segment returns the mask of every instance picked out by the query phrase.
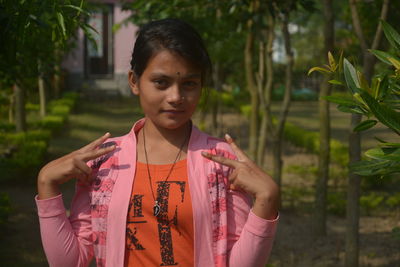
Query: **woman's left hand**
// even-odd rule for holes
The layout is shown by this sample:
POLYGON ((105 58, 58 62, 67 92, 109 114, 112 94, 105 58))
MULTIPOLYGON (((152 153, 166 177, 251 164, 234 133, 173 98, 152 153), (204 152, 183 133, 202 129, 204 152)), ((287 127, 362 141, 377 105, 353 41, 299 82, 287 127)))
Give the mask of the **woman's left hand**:
POLYGON ((234 160, 220 156, 213 155, 207 152, 202 152, 203 156, 211 160, 229 167, 233 168, 233 170, 229 177, 229 180, 231 184, 231 189, 236 190, 241 189, 254 197, 253 212, 258 216, 267 219, 274 219, 277 217, 279 197, 279 189, 273 179, 251 160, 247 156, 235 143, 231 137, 226 134, 225 138, 228 143, 236 154, 239 160, 234 160))

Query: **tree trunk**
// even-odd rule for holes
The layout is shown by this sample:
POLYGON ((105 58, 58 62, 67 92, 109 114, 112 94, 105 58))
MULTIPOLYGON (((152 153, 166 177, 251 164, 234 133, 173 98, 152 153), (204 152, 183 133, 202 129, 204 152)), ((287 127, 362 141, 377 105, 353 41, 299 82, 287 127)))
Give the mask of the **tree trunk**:
MULTIPOLYGON (((359 257, 359 235, 358 231, 359 225, 359 207, 360 185, 361 177, 351 173, 349 176, 347 192, 346 223, 346 246, 345 267, 358 267, 359 257)), ((370 81, 373 74, 374 65, 376 61, 368 54, 367 48, 369 47, 364 37, 356 5, 356 0, 349 0, 354 30, 360 42, 361 47, 363 51, 363 72, 367 81, 370 81)), ((359 133, 353 132, 354 127, 361 121, 361 115, 357 114, 352 114, 350 134, 349 137, 349 161, 352 163, 360 160, 361 156, 361 137, 359 133)), ((382 34, 382 28, 380 23, 376 30, 371 49, 378 49, 382 34)), ((389 8, 389 0, 384 0, 382 6, 380 20, 386 20, 387 15, 389 8)))
POLYGON ((259 135, 257 151, 257 159, 256 163, 260 166, 263 166, 264 162, 264 156, 266 144, 267 132, 267 125, 265 113, 264 109, 265 105, 264 95, 263 94, 265 78, 265 60, 266 56, 265 51, 265 44, 263 41, 259 41, 258 44, 259 48, 258 65, 258 72, 256 77, 257 85, 258 96, 260 100, 261 107, 259 111, 261 116, 261 123, 259 131, 259 135))
POLYGON ((282 150, 282 141, 278 138, 274 138, 272 141, 273 163, 272 161, 273 167, 272 175, 276 182, 280 191, 281 188, 281 181, 280 177, 282 176, 282 150))
POLYGON ((10 94, 9 99, 10 103, 9 101, 9 106, 8 115, 9 123, 14 123, 14 115, 15 99, 15 93, 11 93, 13 94, 10 94))
MULTIPOLYGON (((212 108, 211 106, 212 112, 212 118, 211 116, 212 122, 212 134, 215 136, 220 136, 221 128, 223 127, 218 122, 219 113, 220 109, 220 99, 219 95, 217 95, 216 99, 212 99, 212 108)), ((220 75, 220 71, 218 62, 216 62, 215 66, 214 64, 213 75, 212 74, 213 79, 214 89, 216 90, 218 94, 222 91, 221 84, 220 75)))
POLYGON ((319 120, 320 126, 319 147, 318 170, 316 183, 315 200, 314 227, 313 227, 316 236, 326 236, 326 214, 327 192, 327 187, 329 176, 330 150, 330 125, 329 102, 322 97, 330 95, 330 86, 328 82, 329 78, 326 77, 320 87, 319 110, 319 120))
MULTIPOLYGON (((359 236, 358 232, 359 226, 359 207, 360 185, 361 177, 358 175, 350 173, 348 178, 347 195, 346 218, 346 248, 345 267, 358 267, 359 249, 359 236)), ((361 121, 361 114, 352 114, 351 121, 349 140, 349 155, 350 163, 356 162, 360 160, 361 156, 361 137, 359 132, 355 132, 351 130, 361 121)))
POLYGON ((254 36, 252 30, 252 22, 250 19, 248 22, 248 31, 246 40, 246 44, 244 52, 245 67, 246 81, 246 86, 250 93, 251 101, 251 109, 249 131, 249 155, 253 160, 257 161, 257 151, 259 120, 259 114, 258 116, 259 108, 259 101, 257 91, 257 89, 255 85, 252 67, 253 44, 254 40, 254 36))
POLYGON ((54 52, 55 54, 54 76, 53 78, 54 80, 54 85, 53 83, 54 89, 54 98, 58 99, 59 98, 61 97, 61 78, 60 55, 60 51, 56 48, 54 52))
POLYGON ((39 73, 38 80, 39 97, 40 101, 40 115, 43 119, 46 115, 46 95, 45 86, 44 75, 41 62, 40 63, 40 59, 38 62, 38 75, 39 73))
MULTIPOLYGON (((316 236, 326 236, 326 214, 327 192, 327 186, 329 178, 330 148, 330 123, 329 102, 323 98, 329 95, 331 90, 331 85, 327 82, 331 78, 326 76, 321 84, 319 96, 319 122, 320 126, 319 151, 318 171, 316 185, 314 221, 314 227, 313 227, 316 236)), ((324 15, 325 19, 324 32, 324 57, 330 52, 333 52, 334 46, 334 18, 333 13, 332 0, 324 0, 324 15)))
MULTIPOLYGON (((272 54, 273 52, 273 43, 275 38, 275 34, 274 29, 275 23, 274 18, 270 15, 268 15, 268 27, 266 31, 266 38, 267 40, 265 58, 266 78, 265 85, 260 83, 260 87, 261 87, 259 91, 262 109, 262 120, 260 130, 258 152, 257 150, 258 159, 257 163, 261 166, 263 166, 265 154, 268 135, 268 130, 272 129, 271 98, 274 79, 272 54)), ((261 71, 264 71, 264 64, 264 60, 260 60, 260 63, 263 63, 259 68, 260 76, 260 80, 264 81, 263 76, 261 77, 261 71)), ((264 52, 264 48, 262 54, 260 50, 260 57, 264 52)))
POLYGON ((26 121, 25 102, 24 91, 19 85, 15 84, 14 84, 15 104, 15 110, 16 130, 17 132, 21 132, 26 131, 26 121))
POLYGON ((276 131, 271 134, 275 134, 274 138, 274 146, 276 146, 273 150, 275 151, 273 164, 274 176, 273 176, 279 187, 281 190, 282 168, 283 163, 281 154, 282 149, 283 141, 282 143, 283 137, 284 129, 290 105, 291 100, 292 82, 292 73, 294 62, 293 53, 292 51, 290 34, 288 29, 289 21, 289 13, 284 11, 282 22, 282 30, 285 47, 286 59, 285 82, 285 90, 284 97, 280 114, 276 127, 276 131))

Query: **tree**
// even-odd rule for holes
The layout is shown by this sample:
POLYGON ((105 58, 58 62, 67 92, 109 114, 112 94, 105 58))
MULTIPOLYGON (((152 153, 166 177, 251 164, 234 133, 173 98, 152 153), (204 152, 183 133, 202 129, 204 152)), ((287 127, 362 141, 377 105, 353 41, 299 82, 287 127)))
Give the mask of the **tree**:
MULTIPOLYGON (((327 191, 327 185, 329 177, 330 149, 330 122, 329 103, 325 97, 329 95, 331 90, 331 84, 329 83, 330 77, 326 75, 320 86, 319 99, 319 122, 320 126, 319 145, 318 172, 316 184, 315 198, 314 227, 315 234, 318 236, 326 235, 326 213, 327 191)), ((334 50, 334 22, 333 5, 332 0, 324 0, 323 7, 323 16, 325 17, 324 28, 324 55, 325 55, 334 50)))
POLYGON ((0 16, 2 24, 0 31, 2 38, 2 45, 0 49, 0 69, 1 85, 4 87, 12 86, 14 88, 16 113, 16 131, 26 131, 25 106, 25 94, 28 88, 33 86, 29 79, 38 79, 40 93, 41 109, 41 115, 45 114, 45 106, 44 73, 54 61, 54 50, 59 49, 63 50, 66 48, 70 38, 74 36, 78 27, 82 27, 87 32, 89 26, 84 21, 83 17, 90 15, 84 9, 84 0, 78 0, 57 1, 49 0, 39 1, 39 0, 24 1, 0 0, 0 16))
POLYGON ((314 10, 314 3, 311 1, 286 0, 288 1, 273 1, 271 6, 267 10, 270 12, 266 14, 267 18, 267 26, 262 31, 264 34, 266 41, 265 49, 259 51, 266 51, 265 56, 265 60, 259 60, 259 65, 265 64, 265 67, 259 67, 259 77, 264 77, 263 71, 265 68, 266 74, 265 82, 262 86, 258 85, 260 96, 262 120, 259 132, 258 152, 257 161, 260 166, 262 166, 266 147, 266 141, 269 137, 271 141, 273 158, 272 167, 272 175, 279 187, 281 186, 282 168, 283 163, 282 158, 282 154, 283 134, 291 100, 291 96, 293 77, 294 55, 292 49, 291 35, 289 31, 290 15, 295 11, 300 8, 308 12, 314 10), (282 106, 278 118, 274 119, 271 112, 272 94, 274 86, 274 64, 272 59, 275 25, 280 25, 284 43, 286 59, 285 66, 285 89, 282 106))
MULTIPOLYGON (((334 83, 345 84, 351 94, 352 98, 336 97, 325 97, 330 101, 338 104, 341 111, 352 113, 352 115, 365 116, 369 119, 361 121, 354 125, 356 120, 352 118, 352 123, 351 134, 359 133, 372 127, 376 124, 378 120, 400 136, 400 113, 398 113, 400 100, 399 84, 400 62, 396 55, 374 49, 371 49, 366 52, 371 54, 368 57, 375 55, 379 59, 385 63, 393 66, 395 70, 389 73, 385 70, 372 78, 372 70, 370 66, 364 66, 362 72, 359 71, 346 59, 341 63, 345 82, 333 81, 334 83), (369 80, 367 74, 369 76, 372 81, 369 80)), ((374 175, 378 174, 382 175, 400 172, 400 143, 389 143, 381 140, 380 147, 368 150, 365 154, 371 160, 365 161, 360 161, 361 155, 356 158, 353 149, 353 159, 350 163, 351 174, 349 175, 347 209, 346 246, 346 266, 358 266, 358 232, 359 210, 358 203, 359 199, 360 175, 374 175)), ((379 45, 380 33, 383 27, 385 34, 391 45, 395 48, 396 52, 400 51, 400 35, 384 21, 388 10, 389 1, 384 1, 381 12, 381 21, 376 32, 373 44, 373 48, 379 45)), ((330 68, 326 69, 313 69, 328 73, 338 72, 338 68, 330 68)))
MULTIPOLYGON (((349 175, 347 190, 347 198, 346 217, 347 221, 346 228, 346 256, 345 265, 349 267, 358 267, 359 249, 359 235, 358 231, 359 227, 359 208, 360 186, 361 177, 357 174, 351 173, 349 175)), ((372 44, 369 46, 365 37, 359 18, 355 0, 349 0, 354 30, 360 42, 363 54, 363 72, 367 81, 370 81, 372 76, 375 63, 375 60, 368 51, 368 48, 377 49, 380 43, 382 32, 381 24, 378 24, 372 44)), ((359 161, 361 157, 361 140, 360 133, 358 132, 351 131, 349 137, 349 156, 350 164, 359 161)), ((386 19, 389 7, 389 0, 384 0, 382 5, 380 19, 381 21, 386 19)), ((352 114, 351 121, 351 130, 361 122, 361 114, 352 114)))
MULTIPOLYGON (((357 69, 345 58, 342 64, 341 62, 343 73, 337 69, 314 69, 326 73, 333 73, 337 72, 344 76, 340 81, 333 81, 336 83, 345 85, 350 93, 350 97, 337 97, 329 96, 325 99, 337 104, 339 109, 344 112, 363 115, 368 118, 355 126, 351 131, 360 132, 370 129, 380 122, 395 133, 400 136, 400 60, 398 56, 400 53, 400 35, 397 31, 384 21, 381 21, 381 25, 394 53, 378 50, 369 50, 370 54, 391 67, 383 69, 374 76, 371 82, 367 81, 365 74, 357 69)), ((350 166, 350 170, 353 174, 365 176, 378 175, 384 178, 384 176, 395 173, 400 173, 400 142, 393 143, 378 139, 379 143, 377 147, 370 149, 365 152, 366 159, 353 162, 350 166)), ((358 264, 358 259, 356 258, 353 263, 358 264)))

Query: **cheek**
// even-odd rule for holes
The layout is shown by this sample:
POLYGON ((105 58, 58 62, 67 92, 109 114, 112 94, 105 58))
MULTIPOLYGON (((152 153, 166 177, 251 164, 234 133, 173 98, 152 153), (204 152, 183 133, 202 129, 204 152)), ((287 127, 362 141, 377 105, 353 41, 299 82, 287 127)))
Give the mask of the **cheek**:
POLYGON ((188 94, 188 99, 191 103, 195 103, 196 104, 200 101, 201 95, 201 90, 199 91, 194 91, 188 94))

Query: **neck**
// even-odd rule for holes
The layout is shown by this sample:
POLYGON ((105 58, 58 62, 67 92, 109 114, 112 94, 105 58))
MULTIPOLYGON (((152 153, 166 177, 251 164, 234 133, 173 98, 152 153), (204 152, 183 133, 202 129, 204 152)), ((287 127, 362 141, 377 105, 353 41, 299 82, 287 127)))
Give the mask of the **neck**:
POLYGON ((186 155, 189 141, 189 137, 191 130, 191 122, 189 122, 176 129, 168 129, 157 127, 148 119, 147 119, 144 126, 137 134, 137 161, 152 164, 172 164, 180 150, 182 151, 178 160, 186 158, 186 155), (146 161, 145 154, 143 135, 146 140, 146 150, 149 158, 146 161))
POLYGON ((191 130, 191 122, 189 121, 180 127, 175 129, 167 129, 159 127, 154 124, 147 118, 144 127, 147 142, 154 144, 160 144, 167 143, 174 146, 179 148, 185 140, 188 141, 191 130))

